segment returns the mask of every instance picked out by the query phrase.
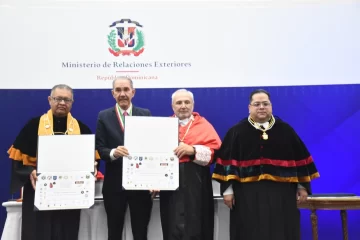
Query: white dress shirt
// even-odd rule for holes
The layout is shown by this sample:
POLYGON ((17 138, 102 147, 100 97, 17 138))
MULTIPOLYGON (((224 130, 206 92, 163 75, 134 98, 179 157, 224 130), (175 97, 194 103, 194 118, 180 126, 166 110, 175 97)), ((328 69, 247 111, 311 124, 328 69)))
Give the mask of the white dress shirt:
MULTIPOLYGON (((124 110, 120 108, 121 115, 122 113, 123 115, 125 111, 130 115, 132 114, 132 111, 130 111, 132 108, 132 104, 130 104, 129 108, 127 110, 124 110)), ((116 149, 115 148, 110 151, 110 156, 111 160, 115 160, 116 159, 113 154, 114 153, 116 149)))

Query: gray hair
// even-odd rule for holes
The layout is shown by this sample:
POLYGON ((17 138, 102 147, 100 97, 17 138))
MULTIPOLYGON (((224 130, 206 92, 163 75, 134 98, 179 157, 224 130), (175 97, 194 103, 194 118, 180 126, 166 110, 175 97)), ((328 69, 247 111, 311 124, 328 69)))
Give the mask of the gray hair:
POLYGON ((58 89, 64 89, 70 91, 72 95, 73 100, 74 99, 74 95, 73 90, 71 87, 65 84, 57 84, 59 85, 55 85, 51 90, 50 96, 52 96, 55 90, 58 89))
POLYGON ((192 98, 192 99, 194 103, 194 96, 192 92, 186 89, 181 89, 177 90, 173 93, 171 97, 173 103, 175 95, 178 93, 183 92, 188 93, 191 98, 192 98))
POLYGON ((112 86, 114 89, 115 83, 117 80, 128 80, 130 83, 130 85, 133 90, 134 86, 133 88, 133 82, 131 78, 126 76, 119 76, 115 78, 112 83, 112 86))

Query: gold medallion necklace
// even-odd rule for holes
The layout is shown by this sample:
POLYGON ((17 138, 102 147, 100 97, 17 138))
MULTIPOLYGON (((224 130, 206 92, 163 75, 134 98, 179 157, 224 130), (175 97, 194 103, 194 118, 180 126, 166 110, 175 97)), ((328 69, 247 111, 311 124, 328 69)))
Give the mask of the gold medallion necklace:
POLYGON ((189 131, 190 128, 194 120, 193 116, 191 116, 190 119, 190 123, 188 123, 188 126, 186 131, 183 137, 182 138, 181 140, 179 137, 180 144, 182 144, 189 131))
POLYGON ((264 140, 268 140, 269 137, 267 133, 265 132, 267 131, 273 127, 275 123, 275 119, 272 114, 270 119, 269 124, 264 130, 261 126, 261 125, 256 122, 249 116, 248 119, 249 123, 255 128, 262 131, 263 132, 262 137, 264 140))
POLYGON ((46 130, 49 129, 50 129, 51 133, 51 135, 55 135, 56 133, 60 133, 66 135, 67 135, 68 131, 72 132, 73 130, 73 126, 74 125, 73 120, 74 120, 71 116, 71 120, 69 124, 68 126, 67 124, 67 128, 65 133, 61 132, 55 132, 53 131, 53 127, 50 122, 50 121, 48 113, 46 117, 44 120, 44 126, 46 130))

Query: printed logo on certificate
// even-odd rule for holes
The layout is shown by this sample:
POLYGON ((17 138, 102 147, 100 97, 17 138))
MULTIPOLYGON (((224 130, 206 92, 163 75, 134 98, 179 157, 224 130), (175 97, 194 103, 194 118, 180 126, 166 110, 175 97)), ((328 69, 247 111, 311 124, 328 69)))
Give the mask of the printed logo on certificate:
POLYGON ((177 157, 173 155, 161 155, 140 154, 142 155, 124 157, 123 170, 123 185, 125 189, 150 190, 150 189, 163 190, 177 190, 179 183, 179 161, 177 157))

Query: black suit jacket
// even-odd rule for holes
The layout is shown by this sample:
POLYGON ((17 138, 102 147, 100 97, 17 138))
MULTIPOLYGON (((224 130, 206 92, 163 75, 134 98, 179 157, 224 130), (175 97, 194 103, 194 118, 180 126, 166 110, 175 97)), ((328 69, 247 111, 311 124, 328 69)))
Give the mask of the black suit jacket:
MULTIPOLYGON (((110 151, 113 149, 124 145, 124 133, 120 126, 116 113, 115 106, 113 107, 99 112, 97 121, 96 136, 96 148, 99 153, 101 159, 106 162, 105 171, 104 182, 102 191, 104 195, 104 193, 115 192, 119 192, 123 190, 122 185, 122 157, 115 160, 111 160, 110 155, 110 151)), ((133 105, 132 110, 132 116, 151 116, 151 112, 147 109, 139 108, 133 105)))

